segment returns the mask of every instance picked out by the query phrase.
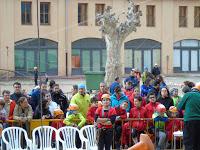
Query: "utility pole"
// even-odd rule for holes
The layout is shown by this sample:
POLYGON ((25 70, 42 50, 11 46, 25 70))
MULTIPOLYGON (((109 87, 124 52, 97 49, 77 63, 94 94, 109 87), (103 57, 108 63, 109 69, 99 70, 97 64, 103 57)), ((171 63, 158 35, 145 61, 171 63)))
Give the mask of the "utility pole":
MULTIPOLYGON (((9 53, 9 48, 10 47, 6 46, 7 58, 7 63, 6 61, 7 65, 7 70, 8 68, 8 63, 9 57, 8 59, 9 53)), ((6 75, 6 79, 8 82, 9 76, 9 71, 7 71, 6 75)))

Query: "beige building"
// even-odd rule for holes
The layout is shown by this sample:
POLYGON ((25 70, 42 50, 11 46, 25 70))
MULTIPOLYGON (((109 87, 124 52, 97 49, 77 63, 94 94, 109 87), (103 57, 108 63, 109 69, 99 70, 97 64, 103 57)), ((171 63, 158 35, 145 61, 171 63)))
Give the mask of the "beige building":
POLYGON ((36 66, 40 67, 40 71, 43 73, 47 73, 52 75, 56 75, 65 76, 66 74, 66 37, 65 33, 66 23, 66 4, 65 0, 39 0, 38 7, 39 19, 39 31, 40 41, 37 40, 38 35, 37 24, 37 0, 0 0, 0 21, 1 19, 0 28, 0 68, 8 70, 15 71, 15 75, 21 75, 19 76, 28 75, 32 75, 33 67, 36 66), (38 50, 38 45, 40 42, 40 50, 38 50))
MULTIPOLYGON (((44 73, 46 72, 50 75, 68 76, 73 75, 80 75, 87 71, 103 71, 105 66, 106 58, 106 45, 99 30, 99 26, 96 23, 95 15, 102 12, 106 6, 112 6, 114 11, 120 18, 124 17, 123 12, 127 10, 128 0, 39 0, 38 8, 39 16, 40 41, 37 40, 37 7, 36 0, 1 0, 0 3, 0 68, 3 69, 15 70, 20 75, 31 75, 33 66, 40 66, 40 71, 44 73), (37 49, 40 42, 40 50, 37 49)), ((141 25, 136 32, 127 37, 122 48, 124 72, 128 73, 131 68, 137 68, 142 71, 146 66, 150 71, 155 63, 161 66, 162 73, 167 74, 178 73, 176 72, 187 73, 191 72, 200 73, 200 0, 147 0, 143 1, 139 0, 135 0, 138 9, 142 11, 143 15, 141 18, 141 25)))

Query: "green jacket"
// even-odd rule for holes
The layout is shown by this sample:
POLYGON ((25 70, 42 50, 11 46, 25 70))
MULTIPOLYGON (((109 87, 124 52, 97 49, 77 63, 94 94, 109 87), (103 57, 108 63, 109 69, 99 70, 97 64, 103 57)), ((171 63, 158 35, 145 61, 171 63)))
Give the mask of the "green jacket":
POLYGON ((87 113, 90 103, 90 96, 87 94, 86 93, 84 97, 78 93, 74 95, 71 100, 70 104, 77 104, 79 107, 79 111, 83 116, 84 117, 86 118, 87 113))
POLYGON ((200 91, 194 89, 192 92, 189 92, 185 94, 181 100, 178 105, 178 109, 181 110, 185 110, 184 113, 184 121, 199 120, 200 120, 200 91))
POLYGON ((68 126, 70 126, 74 124, 78 124, 78 127, 82 127, 86 122, 86 120, 81 113, 76 113, 78 114, 72 114, 67 116, 65 120, 64 118, 63 124, 64 123, 68 126), (81 121, 76 121, 78 119, 81 121))
POLYGON ((160 113, 155 112, 152 116, 153 120, 154 120, 154 124, 155 128, 160 130, 161 131, 165 131, 165 123, 168 121, 168 117, 165 112, 163 117, 162 117, 158 114, 160 113))

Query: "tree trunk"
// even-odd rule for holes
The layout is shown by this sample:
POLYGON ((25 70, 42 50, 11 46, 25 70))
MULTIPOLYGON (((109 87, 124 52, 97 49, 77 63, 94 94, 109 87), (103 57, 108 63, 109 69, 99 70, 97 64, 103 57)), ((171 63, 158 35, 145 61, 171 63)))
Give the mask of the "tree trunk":
POLYGON ((105 35, 105 38, 107 50, 107 58, 105 72, 105 82, 107 86, 111 86, 109 85, 114 81, 115 77, 117 77, 121 78, 122 76, 122 71, 121 54, 122 40, 118 37, 120 36, 115 35, 111 37, 110 37, 107 35, 105 35))

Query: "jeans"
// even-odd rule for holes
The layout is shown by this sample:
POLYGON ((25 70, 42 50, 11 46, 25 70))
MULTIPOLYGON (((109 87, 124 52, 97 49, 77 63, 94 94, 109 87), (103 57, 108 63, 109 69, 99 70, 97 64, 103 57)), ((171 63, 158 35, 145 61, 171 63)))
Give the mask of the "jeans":
POLYGON ((162 131, 158 131, 157 135, 158 137, 157 136, 158 140, 158 143, 156 147, 157 147, 156 150, 160 150, 165 148, 166 137, 166 133, 162 131))

